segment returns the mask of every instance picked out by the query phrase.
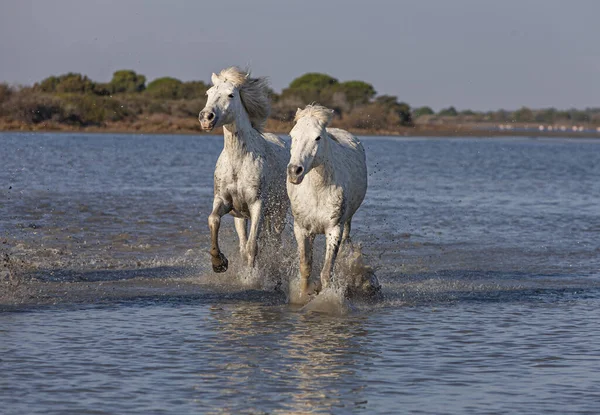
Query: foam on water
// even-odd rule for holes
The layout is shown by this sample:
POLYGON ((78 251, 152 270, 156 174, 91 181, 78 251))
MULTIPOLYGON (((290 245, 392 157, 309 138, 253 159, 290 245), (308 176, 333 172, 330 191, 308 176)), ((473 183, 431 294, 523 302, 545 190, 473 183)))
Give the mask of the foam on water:
MULTIPOLYGON (((223 237, 221 245, 231 261, 226 273, 214 273, 210 267, 210 259, 208 253, 197 249, 188 249, 181 255, 171 257, 127 258, 112 257, 114 249, 76 254, 66 248, 59 249, 35 246, 31 243, 19 242, 4 245, 1 281, 5 288, 0 293, 0 305, 34 304, 51 304, 75 302, 114 300, 139 296, 154 296, 161 292, 182 295, 198 295, 204 292, 218 292, 223 295, 248 291, 253 296, 258 289, 271 297, 276 292, 285 302, 297 304, 299 275, 298 260, 295 243, 289 225, 280 242, 263 238, 255 268, 249 268, 239 256, 236 238, 231 235, 223 237)), ((344 314, 353 308, 349 301, 357 301, 364 307, 364 299, 373 300, 381 289, 374 271, 360 245, 347 242, 340 250, 334 271, 333 286, 313 298, 310 305, 302 310, 344 314)), ((312 279, 318 279, 322 265, 324 246, 316 242, 312 279)))

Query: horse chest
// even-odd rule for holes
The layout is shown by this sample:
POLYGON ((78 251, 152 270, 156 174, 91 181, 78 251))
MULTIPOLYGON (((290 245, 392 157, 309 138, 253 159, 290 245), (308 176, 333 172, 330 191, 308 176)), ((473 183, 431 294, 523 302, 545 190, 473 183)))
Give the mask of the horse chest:
POLYGON ((259 189, 260 179, 255 174, 249 173, 245 173, 237 169, 224 169, 222 174, 217 179, 218 192, 221 198, 225 200, 231 207, 233 216, 246 218, 250 216, 249 206, 258 199, 260 193, 259 189))
POLYGON ((333 187, 326 189, 317 189, 307 186, 300 185, 298 189, 292 189, 291 202, 295 222, 296 221, 311 233, 321 234, 326 232, 330 227, 338 223, 343 215, 344 211, 344 202, 343 193, 339 188, 333 187))

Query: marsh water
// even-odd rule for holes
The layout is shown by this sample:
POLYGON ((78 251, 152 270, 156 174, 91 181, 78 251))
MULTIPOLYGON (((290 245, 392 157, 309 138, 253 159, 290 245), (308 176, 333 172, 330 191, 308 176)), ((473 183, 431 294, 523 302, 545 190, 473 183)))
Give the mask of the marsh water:
POLYGON ((258 276, 236 262, 236 241, 230 217, 222 225, 223 250, 231 259, 230 271, 216 276, 209 267, 207 218, 212 202, 212 172, 223 142, 218 136, 0 133, 0 288, 0 414, 322 413, 528 413, 598 413, 600 405, 600 141, 570 139, 361 137, 367 151, 370 188, 353 224, 353 242, 362 246, 362 261, 374 269, 382 287, 383 299, 374 304, 351 300, 323 312, 311 312, 289 305, 277 282, 295 275, 294 243, 288 232, 275 252, 264 249, 258 276))

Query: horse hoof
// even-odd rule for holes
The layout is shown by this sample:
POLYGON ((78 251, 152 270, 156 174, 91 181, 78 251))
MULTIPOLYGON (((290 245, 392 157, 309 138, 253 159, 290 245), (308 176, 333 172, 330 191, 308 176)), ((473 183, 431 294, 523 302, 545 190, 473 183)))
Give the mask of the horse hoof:
POLYGON ((218 254, 220 255, 216 258, 212 258, 212 267, 214 272, 217 273, 221 273, 225 272, 228 268, 228 261, 226 257, 221 253, 218 254))
POLYGON ((320 281, 311 281, 305 291, 305 295, 311 296, 318 295, 322 290, 322 285, 320 281))

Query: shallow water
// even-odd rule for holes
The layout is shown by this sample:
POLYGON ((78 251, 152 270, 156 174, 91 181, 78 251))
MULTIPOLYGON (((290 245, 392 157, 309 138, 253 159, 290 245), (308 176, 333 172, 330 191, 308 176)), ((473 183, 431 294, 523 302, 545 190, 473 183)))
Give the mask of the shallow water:
POLYGON ((223 246, 232 261, 229 272, 217 276, 210 271, 206 220, 212 203, 212 169, 222 145, 221 137, 0 133, 0 252, 5 258, 0 271, 0 413, 42 413, 388 413, 597 413, 600 385, 600 141, 520 138, 452 139, 364 137, 370 171, 368 195, 353 224, 353 241, 361 243, 367 264, 376 268, 385 299, 373 305, 354 301, 328 313, 309 313, 288 305, 271 280, 295 274, 294 245, 288 234, 276 257, 265 248, 258 287, 237 262, 232 219, 222 226, 223 246))

